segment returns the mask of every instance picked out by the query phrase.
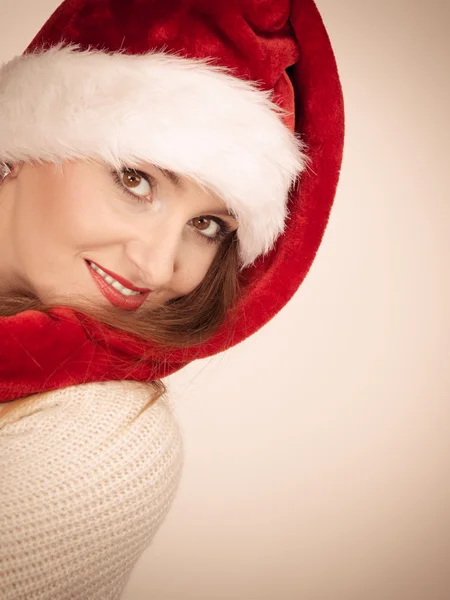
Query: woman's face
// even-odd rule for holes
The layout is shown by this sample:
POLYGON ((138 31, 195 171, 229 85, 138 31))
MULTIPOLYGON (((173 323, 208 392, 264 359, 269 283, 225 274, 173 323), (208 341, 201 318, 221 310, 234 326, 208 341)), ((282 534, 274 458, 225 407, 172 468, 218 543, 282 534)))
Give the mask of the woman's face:
POLYGON ((146 310, 189 293, 202 281, 216 254, 220 243, 238 225, 222 201, 186 178, 180 178, 145 163, 137 171, 129 170, 115 173, 105 164, 82 161, 67 161, 60 168, 53 164, 22 164, 16 166, 1 188, 0 199, 0 281, 31 291, 45 303, 57 304, 59 300, 75 305, 77 298, 88 298, 106 306, 117 305, 121 298, 137 298, 138 294, 128 295, 119 288, 111 292, 112 282, 96 274, 89 265, 89 261, 125 279, 136 287, 149 289, 141 308, 126 306, 125 310, 146 310))

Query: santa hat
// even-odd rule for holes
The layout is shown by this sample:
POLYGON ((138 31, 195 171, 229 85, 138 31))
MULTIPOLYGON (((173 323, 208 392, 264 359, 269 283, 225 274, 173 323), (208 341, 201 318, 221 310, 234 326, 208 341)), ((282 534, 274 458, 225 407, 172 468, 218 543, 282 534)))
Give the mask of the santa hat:
MULTIPOLYGON (((233 20, 242 9, 239 3, 185 2, 108 2, 92 1, 64 3, 58 12, 66 13, 70 4, 71 14, 61 33, 57 14, 24 55, 13 60, 0 71, 0 161, 9 162, 33 160, 55 162, 69 159, 92 158, 101 160, 113 167, 135 167, 144 162, 187 176, 220 196, 239 222, 238 237, 242 266, 252 264, 258 255, 267 253, 284 227, 289 189, 305 166, 301 143, 282 121, 282 114, 292 121, 293 116, 282 112, 281 105, 292 105, 289 86, 278 94, 279 105, 272 101, 273 77, 262 69, 263 53, 258 51, 258 39, 248 39, 249 48, 243 59, 240 47, 232 48, 232 38, 222 40, 213 30, 218 26, 228 37, 227 19, 233 20), (131 16, 134 25, 119 40, 114 22, 131 16), (201 24, 212 39, 206 44, 195 32, 201 24), (187 13, 184 22, 169 22, 181 9, 187 13), (181 35, 166 35, 174 25, 181 35)), ((288 38, 278 55, 293 54, 293 43, 288 38)))
MULTIPOLYGON (((53 14, 23 54, 0 68, 0 162, 11 163, 28 160, 58 162, 76 158, 99 159, 116 168, 147 162, 189 177, 219 195, 237 218, 244 293, 240 313, 246 317, 232 326, 227 322, 209 342, 187 349, 155 350, 155 361, 131 370, 105 371, 104 362, 91 356, 101 348, 100 356, 129 356, 131 366, 142 349, 137 343, 126 344, 126 336, 91 321, 87 354, 72 365, 71 376, 35 373, 21 390, 26 393, 81 382, 126 378, 142 380, 157 379, 174 371, 195 358, 211 355, 243 340, 269 320, 293 295, 308 271, 321 240, 334 197, 342 156, 344 123, 341 88, 332 49, 319 14, 312 0, 228 0, 224 2, 197 0, 66 0, 53 14), (89 363, 89 372, 80 367, 89 363)), ((53 309, 53 316, 33 315, 44 329, 64 314, 80 344, 88 322, 72 311, 53 309)), ((11 392, 14 383, 0 360, 0 380, 11 392)), ((48 353, 58 355, 58 334, 49 338, 48 353)), ((32 327, 31 315, 9 318, 9 333, 15 319, 32 327)), ((12 349, 14 335, 6 345, 12 349)))

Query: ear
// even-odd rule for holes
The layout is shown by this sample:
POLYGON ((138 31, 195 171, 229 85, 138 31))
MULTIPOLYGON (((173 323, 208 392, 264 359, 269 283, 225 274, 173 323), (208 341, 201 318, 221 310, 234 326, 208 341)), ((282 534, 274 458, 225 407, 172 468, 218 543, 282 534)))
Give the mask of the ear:
POLYGON ((23 164, 22 162, 19 162, 12 165, 8 165, 10 170, 10 171, 7 176, 10 178, 15 179, 21 171, 23 164))

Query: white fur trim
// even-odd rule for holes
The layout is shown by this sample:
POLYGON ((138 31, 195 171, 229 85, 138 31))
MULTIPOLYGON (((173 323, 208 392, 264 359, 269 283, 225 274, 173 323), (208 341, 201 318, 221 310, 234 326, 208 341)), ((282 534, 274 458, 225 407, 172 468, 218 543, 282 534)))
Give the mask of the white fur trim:
POLYGON ((306 164, 302 144, 281 121, 281 111, 271 100, 271 94, 258 89, 254 83, 244 81, 205 60, 195 60, 160 52, 138 55, 85 50, 61 43, 52 48, 14 58, 0 69, 0 161, 11 162, 33 160, 53 162, 82 158, 100 159, 115 168, 123 166, 137 167, 139 163, 148 162, 189 177, 220 196, 239 221, 238 236, 242 266, 248 266, 260 255, 267 252, 283 229, 287 213, 286 205, 289 189, 306 164))

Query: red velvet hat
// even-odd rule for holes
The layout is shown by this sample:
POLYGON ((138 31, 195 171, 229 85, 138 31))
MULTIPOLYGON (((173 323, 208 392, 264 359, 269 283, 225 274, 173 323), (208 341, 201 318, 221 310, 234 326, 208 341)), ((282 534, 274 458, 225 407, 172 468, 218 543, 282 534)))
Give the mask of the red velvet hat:
POLYGON ((150 381, 167 376, 197 358, 213 355, 244 340, 271 319, 290 299, 307 274, 323 236, 336 189, 342 157, 344 125, 342 93, 332 49, 319 14, 312 0, 233 0, 222 4, 203 0, 65 0, 53 14, 24 53, 0 68, 0 163, 32 160, 56 162, 77 158, 99 159, 114 167, 135 167, 145 161, 187 176, 218 194, 239 220, 238 242, 243 290, 239 308, 207 342, 187 348, 163 348, 104 325, 73 310, 55 306, 48 314, 31 311, 0 319, 0 402, 35 393, 93 381, 124 380, 150 381))

